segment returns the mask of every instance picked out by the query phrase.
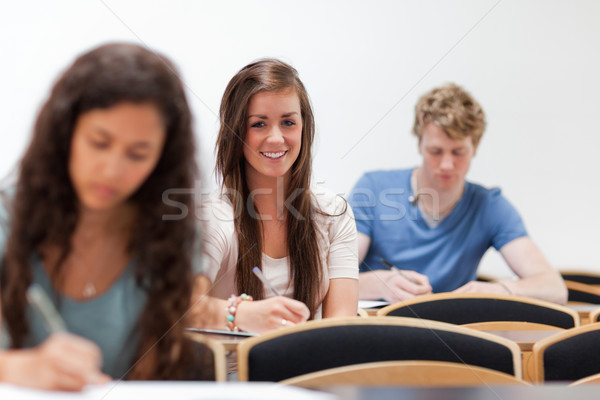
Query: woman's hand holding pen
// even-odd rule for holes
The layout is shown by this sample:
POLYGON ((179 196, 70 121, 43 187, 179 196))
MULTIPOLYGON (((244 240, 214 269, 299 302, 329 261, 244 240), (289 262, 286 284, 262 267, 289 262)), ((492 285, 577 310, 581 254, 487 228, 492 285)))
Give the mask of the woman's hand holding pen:
POLYGON ((236 323, 239 328, 245 331, 259 333, 285 326, 289 326, 304 322, 308 319, 310 312, 304 303, 282 296, 277 296, 263 300, 250 302, 245 301, 238 305, 236 317, 236 323))
POLYGON ((104 384, 112 379, 100 371, 101 361, 101 352, 97 345, 81 337, 66 333, 58 333, 52 335, 36 348, 26 350, 10 351, 5 352, 3 356, 12 358, 9 368, 4 368, 2 380, 14 384, 49 390, 60 390, 75 391, 82 390, 87 384, 104 384))

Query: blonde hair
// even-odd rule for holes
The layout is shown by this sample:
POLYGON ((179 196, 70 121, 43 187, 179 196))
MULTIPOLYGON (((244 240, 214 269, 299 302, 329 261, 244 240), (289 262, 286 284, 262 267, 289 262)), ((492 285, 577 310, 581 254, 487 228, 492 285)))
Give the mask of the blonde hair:
POLYGON ((413 130, 413 134, 421 140, 423 128, 429 123, 433 123, 444 131, 451 139, 460 140, 471 137, 474 148, 478 146, 486 126, 485 115, 481 106, 472 96, 460 87, 454 84, 447 85, 433 89, 421 97, 415 106, 415 120, 413 130))

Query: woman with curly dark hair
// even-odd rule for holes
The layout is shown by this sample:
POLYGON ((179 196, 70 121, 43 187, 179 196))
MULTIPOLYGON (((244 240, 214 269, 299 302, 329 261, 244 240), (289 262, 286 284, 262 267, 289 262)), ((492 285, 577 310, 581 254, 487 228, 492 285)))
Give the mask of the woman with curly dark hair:
MULTIPOLYGON (((183 379, 191 376, 189 367, 199 353, 184 336, 194 277, 198 270, 194 257, 196 223, 192 214, 178 218, 163 218, 175 212, 162 198, 171 188, 193 188, 196 173, 194 137, 190 112, 182 84, 172 63, 164 57, 136 45, 109 43, 79 57, 55 84, 37 119, 32 140, 21 162, 16 188, 3 192, 3 231, 0 235, 2 331, 2 347, 7 350, 0 352, 0 381, 44 388, 77 390, 87 383, 101 382, 110 378, 147 379, 183 379), (33 282, 45 290, 64 319, 69 333, 49 335, 40 315, 27 304, 26 291, 33 282)), ((191 196, 169 194, 169 200, 193 207, 191 196)))

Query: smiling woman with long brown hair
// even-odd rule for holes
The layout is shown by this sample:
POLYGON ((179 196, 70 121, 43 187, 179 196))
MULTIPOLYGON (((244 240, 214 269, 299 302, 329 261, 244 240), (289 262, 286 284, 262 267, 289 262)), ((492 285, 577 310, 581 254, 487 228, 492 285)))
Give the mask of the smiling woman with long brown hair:
POLYGON ((358 273, 356 229, 351 210, 343 198, 310 185, 312 159, 311 154, 315 131, 313 114, 307 93, 294 68, 279 60, 265 59, 248 65, 240 70, 230 81, 223 96, 220 111, 221 125, 217 142, 217 171, 222 179, 222 188, 211 195, 202 205, 205 221, 205 271, 212 284, 210 294, 218 299, 218 313, 212 313, 213 325, 226 326, 232 330, 243 330, 257 332, 302 322, 309 318, 357 315, 358 273), (268 288, 252 272, 257 266, 274 288, 268 288))
MULTIPOLYGON (((103 382, 109 378, 156 379, 181 379, 189 377, 189 368, 198 354, 184 336, 185 314, 190 304, 193 278, 199 267, 194 260, 196 223, 192 215, 175 220, 164 221, 162 216, 174 213, 161 199, 167 189, 193 187, 196 173, 194 136, 191 125, 191 115, 182 84, 172 63, 164 57, 136 45, 111 44, 102 46, 80 56, 58 80, 37 119, 32 140, 22 161, 16 187, 2 193, 3 229, 0 236, 2 329, 2 347, 11 350, 0 351, 0 380, 30 386, 53 389, 78 389, 88 383, 103 382), (41 317, 26 302, 26 290, 34 282, 45 290, 64 319, 69 333, 49 335, 41 317)), ((171 199, 192 207, 191 196, 170 195, 171 199)))

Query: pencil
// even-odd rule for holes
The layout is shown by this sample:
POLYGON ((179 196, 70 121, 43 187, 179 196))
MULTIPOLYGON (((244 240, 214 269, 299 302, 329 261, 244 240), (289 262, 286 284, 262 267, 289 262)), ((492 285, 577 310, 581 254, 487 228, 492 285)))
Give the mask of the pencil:
POLYGON ((34 283, 28 289, 26 295, 28 301, 41 315, 50 333, 67 332, 66 324, 44 291, 39 285, 34 283))
POLYGON ((412 283, 417 285, 421 285, 420 284, 408 276, 404 273, 398 268, 394 265, 389 262, 385 259, 381 257, 381 262, 388 268, 393 271, 394 271, 407 280, 412 283))
POLYGON ((272 291, 275 296, 280 296, 280 295, 262 273, 262 272, 256 265, 253 269, 253 273, 257 276, 266 287, 272 291))

